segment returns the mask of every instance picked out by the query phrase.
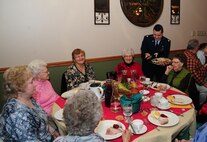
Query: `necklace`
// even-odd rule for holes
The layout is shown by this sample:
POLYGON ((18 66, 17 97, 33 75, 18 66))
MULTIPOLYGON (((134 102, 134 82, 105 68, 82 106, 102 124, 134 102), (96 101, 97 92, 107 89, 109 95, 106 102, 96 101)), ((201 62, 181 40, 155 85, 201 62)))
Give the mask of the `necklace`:
POLYGON ((81 64, 76 64, 77 69, 82 73, 85 74, 85 65, 83 64, 79 65, 81 64))
POLYGON ((29 108, 33 108, 33 105, 31 100, 27 100, 20 97, 18 97, 17 100, 21 103, 29 107, 29 108))

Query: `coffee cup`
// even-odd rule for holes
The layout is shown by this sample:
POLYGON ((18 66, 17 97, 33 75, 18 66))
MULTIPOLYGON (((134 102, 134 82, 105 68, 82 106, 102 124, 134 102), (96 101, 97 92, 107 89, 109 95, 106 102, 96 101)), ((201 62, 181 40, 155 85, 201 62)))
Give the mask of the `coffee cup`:
POLYGON ((89 90, 93 91, 96 95, 98 98, 98 99, 102 99, 100 98, 102 97, 104 92, 102 87, 98 87, 101 85, 99 84, 95 84, 95 82, 92 86, 92 83, 89 88, 89 90))
POLYGON ((164 98, 160 99, 159 102, 161 107, 165 107, 169 106, 169 102, 164 98))
POLYGON ((139 79, 141 83, 146 81, 146 77, 144 76, 140 76, 139 79))
POLYGON ((145 81, 146 82, 150 82, 150 78, 146 78, 145 81))
POLYGON ((142 130, 144 123, 142 120, 138 119, 134 120, 133 120, 132 124, 135 131, 137 133, 142 130))
POLYGON ((163 93, 157 92, 155 94, 156 99, 158 99, 158 100, 162 98, 163 97, 163 93))

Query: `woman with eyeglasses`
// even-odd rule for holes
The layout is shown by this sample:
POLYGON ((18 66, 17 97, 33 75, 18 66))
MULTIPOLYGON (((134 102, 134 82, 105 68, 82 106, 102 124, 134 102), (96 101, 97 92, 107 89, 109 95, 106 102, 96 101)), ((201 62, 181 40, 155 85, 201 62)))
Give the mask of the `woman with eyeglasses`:
POLYGON ((199 102, 198 104, 199 98, 198 93, 195 85, 195 81, 191 74, 185 67, 186 61, 186 57, 182 54, 177 54, 173 56, 172 61, 172 65, 167 66, 166 69, 165 73, 162 78, 161 82, 163 82, 168 84, 171 86, 176 88, 189 95, 193 100, 194 104, 196 108, 199 106, 199 102))
POLYGON ((46 64, 43 60, 38 59, 31 61, 28 65, 29 69, 31 69, 34 78, 34 82, 36 90, 33 96, 36 100, 42 107, 47 113, 49 117, 51 114, 51 109, 53 104, 59 97, 59 96, 55 91, 52 86, 49 80, 49 72, 47 66, 47 62, 46 64))
POLYGON ((123 71, 126 71, 126 78, 134 78, 133 75, 134 75, 136 79, 139 79, 140 76, 143 76, 142 68, 141 67, 138 63, 134 61, 134 50, 131 48, 127 48, 122 51, 122 56, 123 62, 119 63, 115 68, 115 73, 116 71, 117 76, 122 75, 123 75, 123 71))

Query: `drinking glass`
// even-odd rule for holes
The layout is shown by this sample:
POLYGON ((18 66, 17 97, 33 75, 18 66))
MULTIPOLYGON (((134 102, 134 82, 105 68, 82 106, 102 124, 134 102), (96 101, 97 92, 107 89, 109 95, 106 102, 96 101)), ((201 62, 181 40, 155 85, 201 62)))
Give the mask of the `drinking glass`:
POLYGON ((132 104, 126 104, 122 106, 123 109, 123 113, 125 117, 125 121, 126 123, 130 123, 132 120, 131 116, 132 114, 132 104))
POLYGON ((144 76, 140 76, 139 81, 140 79, 140 83, 144 83, 146 81, 146 77, 144 76))
POLYGON ((122 82, 128 83, 127 82, 127 70, 122 70, 122 82))
POLYGON ((120 96, 119 95, 118 86, 119 82, 113 82, 112 85, 113 89, 112 93, 111 100, 110 110, 113 112, 115 112, 115 113, 120 111, 121 109, 121 105, 119 99, 120 96))
POLYGON ((135 81, 135 83, 137 79, 136 70, 131 70, 131 77, 132 81, 135 81))
POLYGON ((118 74, 117 76, 117 80, 118 82, 122 82, 122 74, 118 74))
POLYGON ((157 106, 159 104, 159 100, 155 97, 157 96, 151 96, 150 100, 150 104, 153 106, 157 106))

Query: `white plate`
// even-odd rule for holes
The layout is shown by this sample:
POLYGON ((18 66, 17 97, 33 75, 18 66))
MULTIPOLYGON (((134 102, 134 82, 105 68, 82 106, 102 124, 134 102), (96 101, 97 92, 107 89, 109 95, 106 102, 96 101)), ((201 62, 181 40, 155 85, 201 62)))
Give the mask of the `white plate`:
MULTIPOLYGON (((136 128, 135 131, 136 133, 133 134, 142 134, 146 132, 147 130, 147 129, 146 125, 143 125, 143 127, 139 132, 136 128)), ((129 126, 129 130, 133 133, 133 129, 132 131, 131 126, 129 126)))
POLYGON ((184 95, 175 94, 171 96, 174 96, 174 101, 169 101, 170 103, 180 105, 186 105, 192 103, 192 99, 189 97, 184 95))
POLYGON ((166 105, 168 106, 163 106, 159 103, 157 107, 160 109, 165 110, 169 109, 170 108, 170 104, 166 105))
POLYGON ((120 133, 113 135, 106 135, 106 132, 108 128, 113 127, 114 124, 117 124, 121 126, 124 131, 125 129, 124 123, 123 125, 121 122, 114 120, 103 120, 102 122, 101 120, 95 130, 95 133, 99 134, 101 136, 106 140, 111 140, 119 137, 122 136, 122 133, 120 133))
POLYGON ((159 87, 158 89, 157 86, 162 85, 166 85, 168 87, 166 88, 167 90, 170 89, 170 85, 164 83, 160 83, 154 82, 151 86, 152 89, 157 90, 159 91, 159 87))
POLYGON ((159 111, 161 115, 162 114, 166 114, 164 115, 168 116, 168 123, 167 124, 161 125, 158 120, 157 118, 156 120, 156 118, 151 115, 153 114, 149 114, 148 116, 148 120, 152 123, 158 126, 166 127, 173 126, 179 123, 179 118, 176 114, 166 111, 159 111))
POLYGON ((145 95, 149 94, 150 92, 147 90, 140 90, 139 93, 145 95))
POLYGON ((153 83, 150 81, 144 81, 140 82, 142 84, 149 85, 153 83))
POLYGON ((167 58, 161 58, 163 57, 159 58, 155 58, 151 60, 152 63, 158 65, 164 65, 162 64, 167 65, 171 63, 171 59, 167 58))
POLYGON ((71 90, 64 92, 61 96, 64 98, 68 98, 76 93, 77 93, 80 88, 78 87, 76 88, 75 88, 71 90))
POLYGON ((64 120, 63 117, 63 109, 61 109, 55 113, 54 117, 58 120, 64 121, 62 120, 64 120))

